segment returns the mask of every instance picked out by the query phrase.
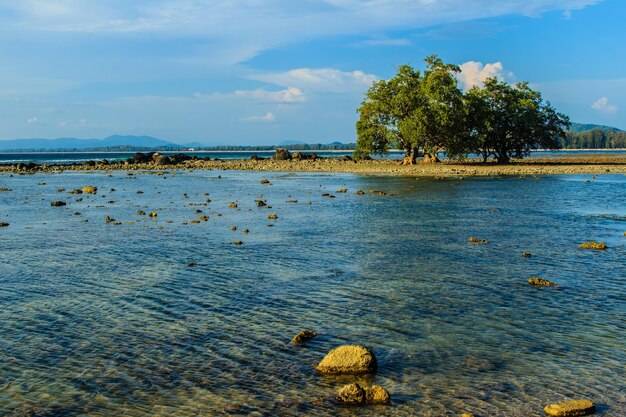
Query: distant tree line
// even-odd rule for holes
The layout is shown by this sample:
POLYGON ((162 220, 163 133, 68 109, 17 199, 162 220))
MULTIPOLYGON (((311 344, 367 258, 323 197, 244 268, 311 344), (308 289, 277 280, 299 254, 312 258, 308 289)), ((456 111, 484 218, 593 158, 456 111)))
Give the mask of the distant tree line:
MULTIPOLYGON (((273 151, 279 148, 290 150, 319 151, 351 151, 356 149, 356 143, 336 143, 327 144, 301 144, 279 145, 266 145, 250 146, 228 145, 200 147, 194 147, 194 151, 246 151, 250 152, 259 151, 273 151)), ((110 146, 87 148, 74 148, 36 149, 32 148, 26 149, 22 149, 0 150, 0 153, 5 152, 111 152, 182 152, 189 151, 190 147, 176 146, 166 146, 150 147, 126 145, 118 145, 116 146, 110 146)))
POLYGON ((438 162, 437 155, 444 150, 448 157, 461 159, 470 154, 480 154, 485 162, 492 157, 499 163, 507 163, 512 158, 521 158, 528 155, 532 149, 557 149, 566 138, 566 131, 570 125, 569 118, 555 110, 550 103, 544 103, 540 93, 531 89, 527 83, 508 84, 493 78, 487 79, 482 87, 475 86, 465 93, 459 89, 456 74, 461 71, 458 66, 444 63, 441 59, 434 55, 426 58, 426 70, 421 72, 408 65, 400 66, 395 76, 390 79, 375 82, 367 92, 364 100, 358 110, 359 118, 356 124, 357 138, 357 149, 354 154, 356 158, 364 157, 372 153, 386 153, 394 147, 405 151, 404 163, 413 164, 422 153, 426 162, 438 162))
POLYGON ((568 131, 562 144, 563 148, 570 149, 626 149, 626 131, 598 129, 586 130, 588 131, 578 132, 568 131))

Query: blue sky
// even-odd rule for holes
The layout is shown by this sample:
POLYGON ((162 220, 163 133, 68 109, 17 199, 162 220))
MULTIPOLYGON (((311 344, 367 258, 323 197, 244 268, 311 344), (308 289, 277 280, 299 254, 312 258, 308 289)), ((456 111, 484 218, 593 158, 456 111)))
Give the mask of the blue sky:
POLYGON ((97 138, 115 134, 151 135, 181 143, 196 141, 207 144, 273 144, 288 140, 311 142, 354 141, 356 109, 373 80, 391 77, 398 65, 406 63, 422 68, 423 57, 435 53, 448 62, 461 65, 460 86, 468 87, 494 75, 508 82, 527 81, 574 121, 612 125, 626 129, 626 3, 622 0, 133 0, 0 0, 0 139, 35 137, 68 137, 97 138))

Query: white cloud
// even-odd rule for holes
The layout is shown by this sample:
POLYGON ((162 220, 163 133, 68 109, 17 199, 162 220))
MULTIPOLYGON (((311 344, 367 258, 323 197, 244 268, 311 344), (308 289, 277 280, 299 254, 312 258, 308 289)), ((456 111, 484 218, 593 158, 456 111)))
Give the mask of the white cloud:
POLYGON ((319 37, 369 34, 396 29, 415 29, 438 25, 516 14, 535 16, 548 11, 571 11, 595 4, 602 0, 536 0, 514 1, 472 0, 322 0, 314 1, 272 0, 134 0, 110 0, 96 2, 92 0, 4 0, 0 8, 0 26, 4 29, 40 32, 44 31, 159 35, 165 37, 190 37, 212 42, 212 50, 219 50, 221 55, 230 56, 237 62, 242 62, 265 50, 319 37))
POLYGON ((269 91, 264 89, 246 90, 238 90, 234 92, 234 96, 240 98, 244 98, 256 100, 272 102, 289 103, 303 102, 305 99, 304 95, 300 89, 295 87, 290 87, 279 91, 269 91))
POLYGON ((489 63, 484 65, 480 62, 470 61, 460 65, 461 72, 456 75, 462 88, 466 91, 475 86, 482 86, 484 82, 487 78, 495 78, 501 81, 513 80, 514 76, 512 72, 505 72, 502 62, 489 63))
POLYGON ((358 71, 346 72, 331 68, 314 69, 308 68, 300 68, 284 72, 279 72, 260 74, 249 76, 251 79, 262 81, 281 86, 294 86, 298 89, 307 91, 341 93, 358 91, 356 92, 360 92, 369 87, 377 78, 375 75, 367 74, 362 71, 358 71))
POLYGON ((599 111, 602 113, 609 114, 613 114, 617 112, 618 108, 618 107, 614 105, 609 103, 609 101, 607 97, 601 97, 596 101, 592 104, 591 108, 599 111))
POLYGON ((251 116, 243 118, 242 120, 252 122, 274 122, 276 119, 273 113, 269 112, 264 115, 260 116, 251 116))

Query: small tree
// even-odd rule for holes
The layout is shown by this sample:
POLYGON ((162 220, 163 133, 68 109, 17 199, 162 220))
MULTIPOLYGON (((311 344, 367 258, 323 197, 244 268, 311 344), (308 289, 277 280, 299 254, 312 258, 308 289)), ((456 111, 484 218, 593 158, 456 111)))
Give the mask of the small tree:
POLYGON ((540 93, 530 88, 527 83, 519 83, 514 86, 501 82, 494 78, 489 78, 483 88, 474 87, 465 94, 467 129, 467 147, 482 155, 484 162, 491 156, 495 157, 498 163, 508 163, 511 158, 521 158, 529 155, 532 149, 557 149, 565 138, 567 129, 570 125, 569 118, 557 112, 549 102, 544 103, 540 93))

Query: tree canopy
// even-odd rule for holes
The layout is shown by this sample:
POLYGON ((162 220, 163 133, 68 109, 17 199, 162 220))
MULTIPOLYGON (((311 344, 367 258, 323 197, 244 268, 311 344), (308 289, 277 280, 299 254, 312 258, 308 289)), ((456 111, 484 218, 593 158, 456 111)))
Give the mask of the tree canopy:
POLYGON ((444 150, 450 158, 459 158, 471 153, 480 153, 485 161, 492 156, 500 163, 510 162, 510 158, 523 158, 533 149, 542 148, 554 149, 559 147, 569 123, 567 116, 559 113, 549 103, 544 103, 540 93, 531 89, 527 83, 519 83, 513 86, 494 79, 486 80, 483 87, 474 87, 464 94, 458 87, 456 74, 460 71, 458 66, 444 63, 438 56, 433 55, 426 58, 426 70, 421 72, 408 65, 400 66, 395 77, 375 82, 367 92, 364 100, 358 110, 360 116, 356 124, 357 136, 356 157, 373 153, 386 153, 392 148, 404 149, 406 155, 404 163, 414 163, 419 153, 423 152, 427 161, 436 161, 440 151, 444 150))

